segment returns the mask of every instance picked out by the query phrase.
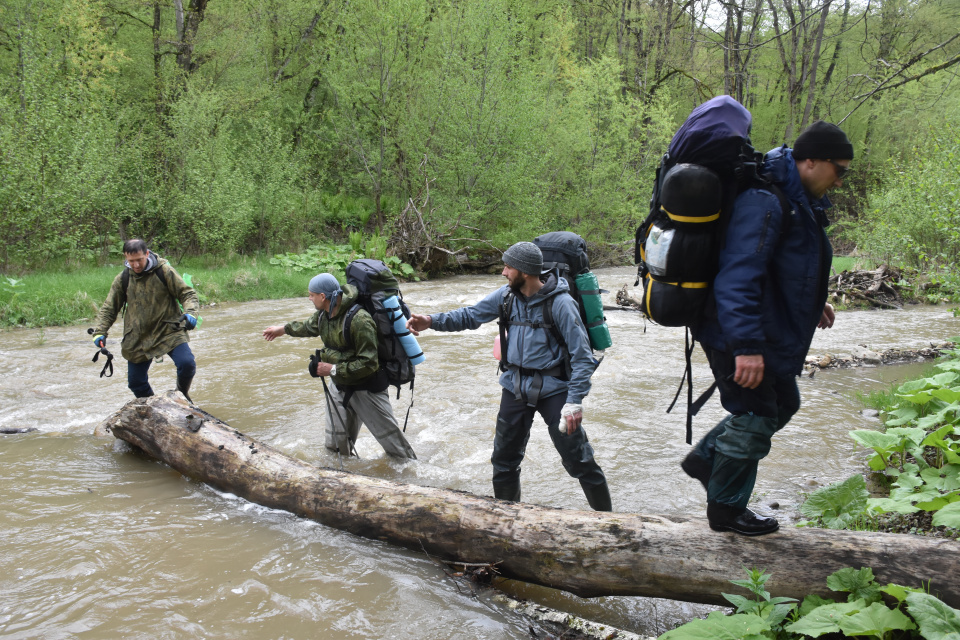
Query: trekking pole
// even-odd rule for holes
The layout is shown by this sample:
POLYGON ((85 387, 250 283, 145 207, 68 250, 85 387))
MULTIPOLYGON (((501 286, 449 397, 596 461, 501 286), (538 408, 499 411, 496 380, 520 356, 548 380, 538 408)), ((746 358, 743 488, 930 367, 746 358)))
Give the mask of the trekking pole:
MULTIPOLYGON (((104 346, 99 348, 92 358, 92 362, 97 363, 101 354, 106 357, 106 361, 100 373, 100 377, 112 377, 114 370, 112 362, 114 356, 104 346)), ((93 335, 95 329, 91 328, 87 328, 88 335, 93 335)))
POLYGON ((357 453, 346 432, 345 421, 345 417, 341 418, 339 410, 331 400, 331 394, 324 377, 320 377, 324 389, 328 412, 331 416, 336 415, 336 419, 333 419, 334 425, 334 431, 336 438, 336 450, 341 471, 343 471, 342 458, 339 443, 339 437, 342 435, 347 441, 350 448, 348 455, 352 452, 359 460, 360 456, 357 453))

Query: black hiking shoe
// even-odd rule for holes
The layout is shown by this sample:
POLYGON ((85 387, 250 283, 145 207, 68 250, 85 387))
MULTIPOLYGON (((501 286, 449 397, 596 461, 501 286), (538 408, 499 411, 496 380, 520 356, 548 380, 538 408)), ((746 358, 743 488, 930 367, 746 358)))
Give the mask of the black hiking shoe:
POLYGON ((715 531, 730 531, 747 536, 757 536, 775 532, 779 529, 779 524, 776 519, 759 515, 748 509, 741 509, 717 503, 708 503, 707 514, 710 528, 715 531))
POLYGON ((710 463, 692 450, 681 463, 682 470, 689 476, 699 481, 703 486, 706 491, 707 489, 709 480, 712 473, 712 467, 710 463))

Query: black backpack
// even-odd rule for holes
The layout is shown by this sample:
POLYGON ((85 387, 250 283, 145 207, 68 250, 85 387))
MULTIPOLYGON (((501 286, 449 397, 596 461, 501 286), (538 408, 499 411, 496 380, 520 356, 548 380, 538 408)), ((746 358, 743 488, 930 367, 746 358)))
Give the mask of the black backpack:
POLYGON ((635 261, 638 265, 637 285, 643 281, 643 302, 641 309, 647 318, 663 326, 686 326, 686 372, 668 412, 674 407, 685 382, 688 386, 686 437, 688 445, 692 439, 692 418, 714 392, 715 383, 694 403, 692 396, 692 369, 690 360, 695 343, 690 333, 710 310, 707 306, 710 289, 719 267, 718 260, 729 213, 738 194, 749 187, 760 186, 776 194, 786 212, 791 207, 780 190, 761 175, 763 156, 752 148, 749 136, 752 117, 749 111, 730 96, 723 95, 714 98, 695 108, 675 134, 656 172, 648 216, 636 231, 635 261))
MULTIPOLYGON (((533 243, 539 247, 543 256, 543 268, 545 272, 556 268, 568 285, 570 294, 577 303, 581 320, 587 329, 591 347, 594 351, 603 351, 612 345, 610 333, 605 321, 600 294, 607 292, 600 289, 595 276, 590 270, 585 240, 574 232, 558 231, 545 233, 535 238, 533 243)), ((559 342, 564 343, 558 331, 554 330, 559 342)), ((550 312, 545 309, 545 317, 550 312)))

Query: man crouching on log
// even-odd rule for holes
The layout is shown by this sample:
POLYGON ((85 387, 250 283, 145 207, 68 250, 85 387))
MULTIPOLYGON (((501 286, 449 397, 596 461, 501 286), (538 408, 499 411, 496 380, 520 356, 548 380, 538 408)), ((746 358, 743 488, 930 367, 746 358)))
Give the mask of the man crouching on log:
POLYGON ((555 270, 541 275, 543 261, 540 249, 531 242, 519 242, 503 253, 504 268, 502 274, 509 282, 473 306, 433 315, 412 315, 406 326, 416 335, 429 328, 441 331, 459 331, 478 328, 482 324, 499 318, 501 329, 501 378, 502 393, 492 457, 494 496, 499 499, 520 501, 520 469, 535 413, 540 413, 547 425, 549 434, 568 473, 578 479, 591 507, 598 511, 612 511, 611 500, 604 473, 594 459, 593 449, 582 426, 582 400, 590 390, 590 378, 598 365, 590 350, 588 335, 566 282, 555 270))
POLYGON ((348 284, 342 287, 333 275, 324 272, 310 280, 308 297, 317 311, 307 320, 269 327, 263 331, 264 340, 271 341, 285 334, 296 337, 320 337, 324 345, 310 361, 308 369, 313 377, 330 376, 332 381, 327 394, 325 444, 328 449, 349 454, 354 449, 361 423, 365 424, 389 456, 416 460, 415 453, 399 428, 387 392, 388 383, 385 372, 380 369, 378 357, 377 329, 373 319, 367 311, 361 308, 356 311, 350 323, 351 346, 345 339, 344 326, 348 311, 357 303, 358 293, 356 288, 348 284))

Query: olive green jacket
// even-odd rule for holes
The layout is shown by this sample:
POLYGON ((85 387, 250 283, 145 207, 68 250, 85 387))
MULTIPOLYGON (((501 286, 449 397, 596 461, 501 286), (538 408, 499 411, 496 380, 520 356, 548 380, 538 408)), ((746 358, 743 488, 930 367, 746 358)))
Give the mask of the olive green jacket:
POLYGON ((347 311, 357 302, 358 290, 349 284, 343 286, 343 294, 330 318, 326 312, 316 311, 306 322, 291 322, 284 326, 285 334, 296 337, 320 337, 325 346, 320 351, 321 361, 337 365, 337 374, 331 378, 337 386, 363 384, 379 370, 377 329, 374 321, 368 312, 362 309, 358 310, 351 321, 350 332, 354 348, 347 348, 343 336, 343 326, 347 311))
POLYGON ((131 270, 126 296, 123 291, 122 272, 115 277, 110 290, 97 316, 94 335, 106 335, 126 304, 126 310, 123 314, 123 336, 121 344, 121 355, 130 362, 140 363, 168 353, 179 345, 189 341, 188 332, 164 321, 178 321, 184 312, 198 317, 199 299, 196 293, 166 260, 151 253, 147 268, 138 275, 131 270), (155 272, 162 269, 166 279, 165 285, 155 272), (183 306, 182 312, 178 306, 178 302, 183 306))

